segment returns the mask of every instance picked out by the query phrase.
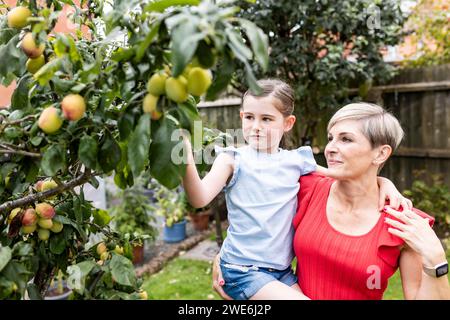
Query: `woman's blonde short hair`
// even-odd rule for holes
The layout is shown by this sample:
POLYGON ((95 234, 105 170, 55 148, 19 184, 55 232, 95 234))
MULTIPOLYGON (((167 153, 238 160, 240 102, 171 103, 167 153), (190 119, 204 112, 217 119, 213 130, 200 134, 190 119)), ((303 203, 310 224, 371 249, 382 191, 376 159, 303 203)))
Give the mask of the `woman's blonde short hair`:
POLYGON ((337 123, 344 120, 356 120, 360 122, 364 136, 369 140, 373 148, 383 145, 390 145, 393 151, 397 149, 404 136, 404 132, 397 118, 387 111, 378 105, 363 102, 349 104, 338 110, 329 121, 327 129, 328 131, 337 123))

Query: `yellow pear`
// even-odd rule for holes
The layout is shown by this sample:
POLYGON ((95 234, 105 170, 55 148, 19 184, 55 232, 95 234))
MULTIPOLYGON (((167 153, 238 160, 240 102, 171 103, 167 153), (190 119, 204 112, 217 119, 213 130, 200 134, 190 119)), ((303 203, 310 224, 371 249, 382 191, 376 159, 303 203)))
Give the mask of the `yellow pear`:
POLYGON ((7 18, 8 22, 8 26, 11 28, 22 28, 28 25, 27 19, 32 15, 31 11, 26 7, 20 6, 15 7, 15 8, 8 12, 7 18))
POLYGON ((208 89, 212 81, 211 76, 208 70, 199 67, 195 67, 190 70, 188 78, 188 92, 193 95, 200 96, 204 94, 208 89))
POLYGON ((149 93, 144 97, 143 104, 143 109, 144 113, 150 113, 150 114, 157 109, 158 96, 153 95, 149 93))
POLYGON ((181 76, 180 76, 176 78, 172 77, 169 77, 166 82, 166 94, 169 99, 178 103, 180 103, 186 101, 188 97, 187 86, 187 81, 185 77, 181 76))
POLYGON ((166 73, 155 73, 150 79, 147 84, 147 89, 149 93, 155 96, 157 96, 161 95, 165 93, 165 83, 168 77, 166 73))
POLYGON ((26 63, 26 67, 29 72, 33 74, 37 72, 45 63, 45 59, 44 55, 40 55, 40 56, 34 59, 28 59, 26 63))

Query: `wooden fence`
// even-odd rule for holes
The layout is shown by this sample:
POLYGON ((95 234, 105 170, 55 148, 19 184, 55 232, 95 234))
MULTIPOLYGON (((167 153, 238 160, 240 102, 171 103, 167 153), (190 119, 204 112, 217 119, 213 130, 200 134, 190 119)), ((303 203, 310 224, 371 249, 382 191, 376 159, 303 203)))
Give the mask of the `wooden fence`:
MULTIPOLYGON (((450 64, 433 67, 404 70, 387 85, 372 88, 368 96, 368 101, 375 102, 392 111, 399 120, 405 132, 405 137, 399 149, 386 164, 381 174, 391 179, 400 190, 410 187, 415 178, 413 174, 413 170, 426 170, 426 179, 429 183, 431 174, 442 174, 445 184, 450 187, 450 64)), ((239 98, 231 98, 209 103, 203 103, 199 105, 201 116, 208 126, 223 131, 240 128, 239 108, 241 102, 239 98)), ((318 163, 324 163, 323 154, 318 154, 318 163)), ((325 122, 319 126, 325 128, 325 122)), ((325 131, 319 134, 325 135, 325 131)))

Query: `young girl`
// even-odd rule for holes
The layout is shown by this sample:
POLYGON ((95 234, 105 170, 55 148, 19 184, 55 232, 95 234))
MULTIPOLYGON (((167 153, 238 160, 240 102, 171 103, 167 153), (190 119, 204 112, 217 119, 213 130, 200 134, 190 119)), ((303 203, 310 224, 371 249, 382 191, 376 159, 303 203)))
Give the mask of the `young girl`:
MULTIPOLYGON (((244 139, 249 144, 240 148, 230 147, 224 148, 216 147, 217 156, 209 173, 201 180, 196 169, 189 140, 185 139, 188 153, 188 162, 183 184, 190 202, 195 207, 205 207, 224 188, 228 213, 229 226, 226 238, 220 251, 220 266, 225 283, 223 289, 232 299, 308 299, 301 291, 291 267, 293 257, 292 244, 294 231, 291 223, 297 207, 297 196, 300 186, 298 177, 316 171, 326 174, 328 169, 316 165, 311 148, 303 147, 293 150, 283 150, 279 146, 283 134, 291 130, 296 120, 293 114, 294 104, 293 90, 289 85, 279 80, 268 79, 257 81, 263 92, 256 97, 250 90, 244 94, 242 107, 240 114, 244 139)), ((386 189, 391 197, 400 195, 391 182, 380 178, 379 184, 386 189)))

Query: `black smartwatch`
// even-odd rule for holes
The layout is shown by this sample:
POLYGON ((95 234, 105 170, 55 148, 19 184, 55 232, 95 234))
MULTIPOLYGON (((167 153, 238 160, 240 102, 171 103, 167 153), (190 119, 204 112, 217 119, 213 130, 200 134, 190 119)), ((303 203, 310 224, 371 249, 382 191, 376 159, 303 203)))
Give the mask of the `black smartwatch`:
POLYGON ((436 277, 437 278, 445 275, 448 274, 449 269, 448 267, 448 263, 446 260, 445 262, 438 264, 433 267, 430 267, 423 265, 423 269, 426 274, 432 277, 436 277))

